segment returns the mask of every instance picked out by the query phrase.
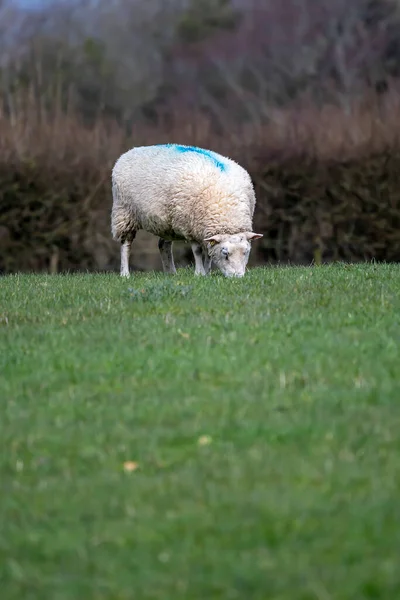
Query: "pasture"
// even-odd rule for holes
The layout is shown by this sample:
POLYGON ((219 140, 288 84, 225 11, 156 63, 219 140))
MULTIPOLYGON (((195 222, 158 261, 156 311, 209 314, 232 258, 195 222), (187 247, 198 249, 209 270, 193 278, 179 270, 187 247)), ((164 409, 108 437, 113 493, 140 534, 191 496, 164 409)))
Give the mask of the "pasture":
POLYGON ((4 600, 353 600, 376 599, 393 600, 400 597, 400 267, 396 265, 340 265, 252 269, 242 280, 227 280, 219 275, 195 279, 192 270, 181 270, 175 278, 156 273, 135 275, 127 282, 116 274, 46 275, 13 275, 0 278, 0 590, 4 600))

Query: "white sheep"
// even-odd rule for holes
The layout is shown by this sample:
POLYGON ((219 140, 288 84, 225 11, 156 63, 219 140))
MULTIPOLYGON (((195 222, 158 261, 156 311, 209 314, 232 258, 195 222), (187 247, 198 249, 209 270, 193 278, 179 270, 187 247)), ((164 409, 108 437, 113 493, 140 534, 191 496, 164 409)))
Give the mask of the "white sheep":
POLYGON ((195 274, 204 275, 209 273, 212 261, 226 276, 244 276, 250 252, 250 241, 263 236, 252 231, 252 221, 255 205, 255 196, 252 181, 247 171, 235 162, 212 151, 195 147, 171 144, 132 148, 117 160, 112 172, 113 207, 111 220, 113 238, 121 242, 121 276, 129 276, 129 258, 131 245, 137 231, 142 229, 159 237, 159 247, 164 273, 176 273, 172 251, 172 241, 184 240, 191 244, 195 260, 195 274))

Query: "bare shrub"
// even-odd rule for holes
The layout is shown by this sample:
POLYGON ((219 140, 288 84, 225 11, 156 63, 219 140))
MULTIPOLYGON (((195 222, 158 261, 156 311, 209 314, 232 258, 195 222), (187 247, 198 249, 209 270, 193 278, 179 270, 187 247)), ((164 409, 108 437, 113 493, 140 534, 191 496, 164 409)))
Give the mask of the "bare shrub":
MULTIPOLYGON (((113 163, 122 152, 135 145, 171 142, 187 143, 213 149, 236 159, 249 170, 255 183, 258 201, 254 226, 266 233, 252 262, 278 261, 305 262, 327 260, 362 260, 368 258, 392 261, 400 259, 399 215, 400 131, 400 92, 394 84, 383 98, 371 94, 353 100, 346 111, 332 103, 319 108, 303 99, 284 109, 271 108, 269 122, 261 124, 243 124, 237 127, 233 121, 216 133, 211 119, 203 113, 177 109, 174 114, 160 115, 156 127, 137 125, 128 133, 114 122, 98 119, 92 127, 84 127, 78 116, 55 111, 38 121, 36 108, 29 97, 19 98, 14 116, 0 114, 0 267, 1 271, 109 269, 118 267, 118 249, 111 239, 109 217, 111 203, 110 174, 113 163)), ((144 238, 136 247, 136 268, 160 268, 155 241, 144 238)))

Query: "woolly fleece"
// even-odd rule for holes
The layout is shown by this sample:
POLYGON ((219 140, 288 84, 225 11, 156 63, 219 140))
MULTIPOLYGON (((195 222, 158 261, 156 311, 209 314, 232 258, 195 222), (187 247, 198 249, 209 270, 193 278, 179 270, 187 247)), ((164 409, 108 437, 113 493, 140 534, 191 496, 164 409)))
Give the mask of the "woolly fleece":
POLYGON ((114 239, 122 241, 131 232, 142 229, 166 240, 184 240, 202 243, 204 239, 219 234, 234 234, 252 230, 252 221, 255 205, 255 195, 251 179, 247 171, 231 159, 222 156, 214 152, 194 147, 168 144, 134 148, 123 154, 117 161, 112 172, 113 205, 112 210, 112 232, 114 239))

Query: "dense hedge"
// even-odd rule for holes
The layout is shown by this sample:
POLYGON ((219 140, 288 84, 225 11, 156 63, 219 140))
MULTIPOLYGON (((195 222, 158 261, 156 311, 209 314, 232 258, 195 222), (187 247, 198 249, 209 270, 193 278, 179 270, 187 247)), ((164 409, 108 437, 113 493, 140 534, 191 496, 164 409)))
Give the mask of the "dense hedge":
MULTIPOLYGON (((300 112, 284 114, 273 124, 218 137, 193 114, 184 122, 182 116, 163 130, 137 131, 130 137, 116 127, 108 127, 102 123, 88 131, 71 118, 51 123, 29 125, 29 119, 16 125, 0 118, 0 271, 5 272, 25 271, 102 270, 118 268, 118 246, 111 240, 110 225, 111 190, 110 175, 113 163, 120 153, 133 145, 170 141, 202 145, 230 155, 249 169, 254 181, 258 200, 254 228, 264 233, 264 239, 253 246, 252 264, 271 262, 305 263, 337 260, 356 261, 375 259, 381 261, 400 261, 400 187, 399 103, 377 113, 371 108, 343 116, 339 109, 328 114, 316 113, 308 116, 300 112), (304 123, 301 129, 292 127, 293 120, 304 123), (379 128, 370 125, 378 121, 379 128)), ((136 268, 160 268, 156 240, 144 237, 136 242, 133 263, 136 268)), ((186 249, 180 251, 182 264, 191 256, 186 249)))
POLYGON ((50 168, 40 163, 21 162, 8 165, 0 164, 0 269, 6 272, 21 271, 69 270, 95 269, 108 264, 111 250, 108 238, 106 206, 109 202, 107 182, 103 179, 97 189, 94 174, 88 170, 76 168, 73 175, 62 165, 57 168, 50 168))
POLYGON ((393 153, 386 151, 374 156, 365 156, 358 159, 339 161, 317 161, 304 158, 284 163, 269 165, 258 173, 253 174, 259 200, 256 222, 258 229, 268 232, 259 255, 266 261, 300 263, 328 261, 352 261, 372 260, 394 262, 400 261, 400 150, 393 153))

